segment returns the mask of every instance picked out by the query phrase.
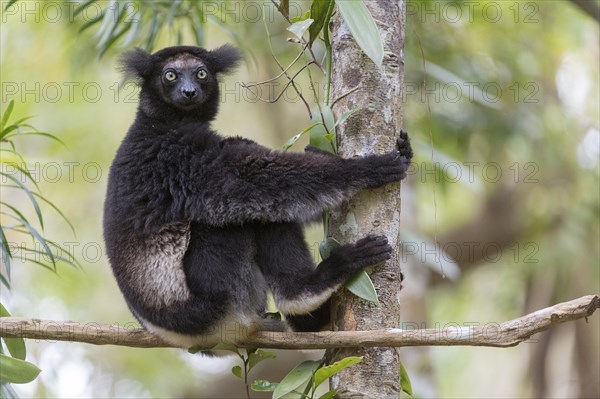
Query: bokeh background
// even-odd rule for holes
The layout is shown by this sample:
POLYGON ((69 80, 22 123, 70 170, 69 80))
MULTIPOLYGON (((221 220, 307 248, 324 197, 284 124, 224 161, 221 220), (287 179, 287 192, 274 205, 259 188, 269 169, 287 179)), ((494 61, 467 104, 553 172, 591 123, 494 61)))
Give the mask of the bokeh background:
MULTIPOLYGON (((498 1, 426 1, 408 2, 405 53, 404 126, 415 143, 416 154, 410 176, 402 186, 403 266, 406 278, 400 298, 403 308, 399 328, 440 328, 450 325, 490 325, 569 299, 600 292, 600 207, 599 40, 598 21, 569 0, 520 2, 498 1)), ((117 70, 119 53, 143 42, 118 40, 100 57, 98 26, 79 31, 95 15, 75 15, 67 2, 20 1, 1 13, 0 52, 1 111, 14 99, 14 118, 35 115, 29 122, 39 130, 57 135, 68 148, 42 137, 21 137, 16 142, 43 194, 61 209, 75 227, 76 235, 55 211, 44 207, 45 235, 72 250, 83 270, 60 264, 56 274, 29 262, 14 260, 11 291, 2 286, 1 300, 14 316, 126 325, 135 323, 112 277, 104 251, 101 229, 103 201, 109 164, 136 111, 136 88, 123 82, 117 70)), ((600 397, 600 324, 597 314, 590 318, 560 326, 512 349, 456 347, 406 348, 401 351, 417 397, 600 397)), ((244 397, 244 385, 229 372, 236 358, 209 359, 172 349, 137 349, 69 343, 28 341, 28 359, 43 370, 36 382, 14 387, 22 397, 244 397)), ((222 80, 223 102, 215 126, 223 135, 240 135, 276 149, 310 124, 306 109, 293 89, 275 103, 267 103, 241 87, 241 82, 263 81, 279 74, 273 54, 285 65, 297 55, 299 45, 289 42, 288 24, 269 1, 211 1, 217 11, 203 25, 203 45, 209 49, 230 41, 243 48, 247 60, 238 72, 222 80)), ((259 365, 250 378, 277 381, 304 357, 318 358, 321 354, 279 351, 278 358, 259 365)), ((187 15, 176 15, 171 25, 162 25, 153 48, 196 41, 187 15)), ((2 201, 17 205, 27 216, 35 214, 25 197, 2 182, 2 201)), ((283 79, 261 88, 260 97, 271 98, 285 86, 283 79)), ((314 225, 307 234, 316 257, 321 228, 314 225)), ((310 2, 292 2, 292 17, 308 11, 310 2)), ((299 75, 298 86, 311 97, 306 75, 299 75)), ((154 14, 165 12, 167 2, 154 2, 154 14)), ((24 237, 10 234, 7 238, 19 244, 24 237)), ((315 53, 322 57, 322 45, 316 44, 315 53)), ((113 2, 95 2, 100 7, 109 7, 113 2)), ((302 151, 305 140, 292 149, 302 151)), ((312 78, 323 79, 316 68, 312 78)))

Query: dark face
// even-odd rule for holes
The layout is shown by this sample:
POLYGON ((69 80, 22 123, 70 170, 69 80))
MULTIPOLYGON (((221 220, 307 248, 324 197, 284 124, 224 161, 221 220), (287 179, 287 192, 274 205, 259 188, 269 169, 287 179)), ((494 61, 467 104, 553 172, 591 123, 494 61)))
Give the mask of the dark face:
POLYGON ((192 110, 202 105, 211 95, 215 89, 216 85, 216 81, 215 76, 210 73, 206 65, 199 59, 190 54, 184 53, 166 61, 162 69, 160 79, 161 89, 161 94, 166 102, 170 103, 183 110, 187 111, 192 110))

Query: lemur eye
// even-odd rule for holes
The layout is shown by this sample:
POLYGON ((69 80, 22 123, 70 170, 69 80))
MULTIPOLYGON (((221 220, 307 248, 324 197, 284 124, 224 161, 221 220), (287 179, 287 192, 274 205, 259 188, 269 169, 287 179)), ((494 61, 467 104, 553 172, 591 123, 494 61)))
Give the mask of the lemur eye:
POLYGON ((206 79, 208 74, 204 69, 200 69, 197 73, 197 77, 202 80, 206 79))
POLYGON ((170 81, 174 81, 177 77, 176 73, 173 71, 166 71, 164 75, 166 79, 166 80, 170 81))

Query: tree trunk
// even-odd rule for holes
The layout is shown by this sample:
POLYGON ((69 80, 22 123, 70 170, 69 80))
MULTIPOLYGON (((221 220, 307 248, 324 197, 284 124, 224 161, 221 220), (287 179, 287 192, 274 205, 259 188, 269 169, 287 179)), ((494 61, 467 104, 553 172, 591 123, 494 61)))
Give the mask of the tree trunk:
MULTIPOLYGON (((402 125, 401 103, 403 84, 403 53, 405 14, 405 1, 377 0, 365 0, 366 5, 377 23, 384 45, 385 53, 382 68, 378 67, 360 50, 338 12, 332 20, 333 69, 332 74, 332 101, 354 89, 358 89, 337 102, 333 110, 337 118, 347 111, 357 108, 361 109, 338 128, 338 153, 343 157, 389 152, 394 146, 402 125)), ((343 243, 354 242, 370 233, 385 234, 394 250, 391 259, 385 265, 376 267, 370 274, 381 302, 379 306, 355 297, 346 290, 334 298, 332 309, 334 330, 368 330, 399 327, 400 307, 399 295, 401 287, 399 227, 400 215, 400 184, 393 184, 380 189, 361 192, 331 216, 329 233, 343 243)), ((343 371, 331 380, 332 388, 337 388, 339 398, 398 398, 400 393, 399 374, 400 360, 397 348, 375 348, 343 349, 328 353, 335 360, 351 355, 364 357, 361 363, 343 371)))

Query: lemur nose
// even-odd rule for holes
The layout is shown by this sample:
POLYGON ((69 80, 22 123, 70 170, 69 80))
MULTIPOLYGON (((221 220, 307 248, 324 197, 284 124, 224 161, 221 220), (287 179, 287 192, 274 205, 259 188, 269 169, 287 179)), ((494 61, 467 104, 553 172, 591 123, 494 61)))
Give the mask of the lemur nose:
POLYGON ((191 99, 195 97, 197 93, 196 89, 192 89, 182 89, 182 91, 183 95, 189 99, 191 99))

